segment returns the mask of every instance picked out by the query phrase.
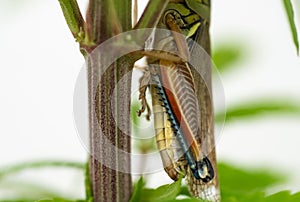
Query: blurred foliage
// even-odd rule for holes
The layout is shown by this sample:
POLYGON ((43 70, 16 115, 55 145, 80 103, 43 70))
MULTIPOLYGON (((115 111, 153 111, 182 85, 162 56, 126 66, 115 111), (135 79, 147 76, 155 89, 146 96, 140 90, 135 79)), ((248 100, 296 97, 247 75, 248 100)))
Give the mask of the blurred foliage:
POLYGON ((84 165, 81 163, 76 162, 58 161, 37 161, 35 162, 28 162, 22 163, 15 165, 5 167, 0 169, 0 179, 8 176, 8 175, 12 174, 29 169, 39 168, 48 167, 57 167, 55 168, 62 167, 69 167, 77 169, 84 169, 84 165))
POLYGON ((134 184, 134 188, 132 196, 130 200, 130 202, 140 201, 142 198, 142 191, 146 184, 146 182, 145 182, 143 177, 139 177, 141 178, 134 184))
POLYGON ((133 143, 134 148, 136 148, 140 153, 144 154, 149 153, 156 150, 157 148, 155 143, 155 139, 153 134, 150 134, 151 132, 152 131, 144 130, 143 131, 138 127, 142 125, 141 124, 142 119, 146 120, 142 113, 141 117, 138 117, 137 113, 139 110, 141 106, 141 102, 135 100, 131 102, 131 111, 132 129, 134 134, 133 143), (145 139, 145 135, 143 138, 141 134, 146 135, 144 134, 148 134, 153 138, 149 138, 145 139))
POLYGON ((31 182, 18 179, 19 180, 12 180, 9 178, 6 180, 1 180, 0 183, 0 187, 1 193, 13 193, 13 198, 22 198, 22 200, 31 201, 35 200, 36 199, 48 197, 55 197, 59 196, 59 194, 47 185, 42 185, 38 183, 33 183, 31 182))
MULTIPOLYGON (((265 116, 276 115, 280 116, 285 115, 296 115, 300 117, 300 105, 289 101, 288 100, 283 100, 279 98, 262 98, 259 100, 255 100, 244 103, 241 103, 228 108, 226 111, 226 115, 225 122, 244 119, 256 118, 260 116, 265 116)), ((216 112, 215 118, 216 122, 222 122, 224 118, 224 112, 216 112)))
POLYGON ((89 160, 86 164, 85 168, 84 177, 85 188, 86 202, 91 202, 93 201, 92 186, 92 182, 90 180, 89 164, 89 162, 90 164, 89 160))
POLYGON ((219 167, 221 190, 222 202, 248 202, 252 201, 258 202, 262 201, 267 202, 278 202, 289 201, 293 202, 300 201, 300 193, 292 194, 288 191, 281 191, 277 193, 270 195, 266 195, 266 190, 275 186, 285 183, 287 180, 285 176, 279 173, 273 172, 269 170, 265 169, 243 169, 226 164, 220 162, 219 167))
POLYGON ((48 199, 38 200, 35 202, 86 202, 86 200, 71 200, 60 198, 51 198, 53 199, 48 199))
POLYGON ((144 186, 145 186, 144 178, 141 177, 137 183, 135 185, 133 195, 130 201, 131 202, 141 202, 139 201, 148 202, 153 202, 151 201, 159 202, 163 202, 176 199, 176 198, 179 194, 181 189, 181 179, 171 184, 164 185, 154 189, 145 188, 144 186))
MULTIPOLYGON (((266 189, 282 183, 286 181, 283 176, 277 173, 273 173, 267 170, 247 170, 223 163, 219 164, 219 168, 221 187, 222 202, 242 202, 265 201, 267 202, 300 201, 300 193, 291 194, 287 191, 283 191, 269 196, 266 195, 266 189)), ((181 185, 180 180, 171 184, 162 186, 156 189, 148 189, 144 187, 145 183, 142 177, 135 185, 134 190, 134 194, 130 202, 166 201, 167 202, 179 201, 186 202, 200 202, 200 199, 191 198, 186 187, 181 185), (184 196, 186 199, 175 199, 179 196, 184 196), (161 191, 166 190, 167 194, 161 191)))
POLYGON ((289 23, 293 38, 293 41, 296 48, 298 55, 299 53, 299 42, 297 30, 295 23, 294 9, 291 0, 283 0, 284 7, 287 14, 289 23))
POLYGON ((135 100, 131 102, 131 120, 133 124, 133 129, 134 131, 138 131, 138 128, 136 126, 140 124, 140 118, 141 118, 143 117, 138 117, 138 111, 140 110, 141 106, 140 102, 136 100, 135 100))
POLYGON ((47 168, 68 168, 75 169, 84 170, 85 166, 83 163, 62 161, 37 161, 35 162, 31 162, 21 163, 14 165, 4 167, 0 169, 0 190, 2 186, 3 193, 13 193, 14 198, 10 199, 0 199, 1 202, 11 202, 9 201, 18 202, 24 202, 31 201, 29 202, 35 201, 39 199, 43 199, 61 197, 59 194, 54 191, 48 186, 40 184, 32 183, 28 181, 21 181, 19 180, 15 181, 11 180, 11 176, 23 172, 27 170, 35 170, 47 168))
POLYGON ((236 63, 242 61, 244 58, 245 53, 245 49, 242 45, 235 42, 231 42, 233 43, 226 43, 219 45, 215 48, 213 49, 212 58, 215 66, 221 73, 232 68, 234 63, 236 63))
POLYGON ((226 198, 226 196, 239 195, 248 195, 252 193, 264 192, 266 189, 271 187, 280 183, 284 183, 287 179, 283 176, 278 173, 272 173, 271 171, 264 169, 253 169, 251 170, 243 169, 226 164, 220 162, 218 166, 219 171, 221 188, 222 196, 226 198))
MULTIPOLYGON (((280 184, 284 183, 286 180, 282 174, 265 169, 242 169, 229 164, 220 163, 218 166, 221 185, 221 190, 222 202, 265 202, 284 202, 282 201, 296 202, 300 202, 300 193, 292 194, 287 191, 283 191, 270 195, 266 195, 266 190, 280 184)), ((203 200, 192 198, 190 195, 186 186, 181 186, 181 179, 173 183, 161 186, 155 189, 150 189, 145 187, 146 181, 142 176, 135 184, 133 194, 130 202, 171 202, 175 201, 188 202, 200 202, 203 200), (176 199, 180 196, 181 199, 176 199)), ((34 189, 35 195, 40 197, 40 199, 32 197, 33 198, 5 199, 0 200, 2 202, 25 202, 29 201, 46 202, 92 202, 91 198, 88 200, 80 199, 82 200, 74 200, 66 199, 56 195, 49 195, 50 191, 47 195, 42 195, 44 192, 39 193, 41 189, 34 189)), ((21 166, 12 166, 15 167, 19 167, 18 172, 22 171, 21 166)), ((23 168, 28 170, 28 165, 23 168)), ((16 182, 14 186, 18 186, 18 182, 16 182)), ((2 179, 7 175, 2 175, 2 179)), ((4 172, 8 174, 13 172, 4 172)), ((38 167, 42 169, 42 166, 38 167)))

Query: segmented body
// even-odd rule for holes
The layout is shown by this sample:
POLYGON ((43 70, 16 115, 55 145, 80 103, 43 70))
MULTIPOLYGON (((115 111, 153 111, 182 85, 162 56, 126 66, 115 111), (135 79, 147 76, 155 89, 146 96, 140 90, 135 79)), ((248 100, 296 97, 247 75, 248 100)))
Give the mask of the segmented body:
MULTIPOLYGON (((214 201, 219 201, 219 191, 213 184, 209 183, 214 177, 214 170, 209 160, 203 152, 201 148, 201 140, 199 140, 199 124, 198 119, 200 115, 193 77, 190 67, 188 63, 189 57, 189 50, 185 38, 170 32, 167 36, 154 35, 150 37, 151 45, 150 49, 161 49, 163 46, 163 51, 171 53, 170 60, 156 53, 148 61, 151 74, 147 74, 149 78, 143 78, 141 84, 145 85, 147 80, 152 80, 151 87, 152 104, 154 113, 154 120, 156 132, 156 140, 163 162, 166 171, 171 178, 177 180, 180 173, 187 174, 187 179, 189 188, 194 195, 203 199, 214 201), (175 53, 179 59, 173 59, 175 53)), ((176 1, 176 3, 170 3, 166 10, 165 15, 158 27, 170 29, 179 33, 183 33, 189 38, 195 39, 200 28, 201 23, 203 19, 196 13, 188 8, 184 1, 176 1)), ((145 94, 146 88, 142 86, 141 95, 145 94)))

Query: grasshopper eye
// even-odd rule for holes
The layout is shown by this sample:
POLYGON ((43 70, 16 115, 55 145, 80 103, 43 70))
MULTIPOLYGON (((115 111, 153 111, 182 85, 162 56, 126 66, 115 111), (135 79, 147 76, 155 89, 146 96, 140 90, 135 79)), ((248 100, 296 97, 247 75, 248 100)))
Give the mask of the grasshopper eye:
POLYGON ((195 175, 196 173, 194 173, 195 177, 202 180, 202 181, 206 183, 210 181, 214 178, 214 170, 211 163, 207 157, 204 157, 202 161, 198 161, 196 162, 197 166, 196 172, 197 170, 197 176, 195 175))

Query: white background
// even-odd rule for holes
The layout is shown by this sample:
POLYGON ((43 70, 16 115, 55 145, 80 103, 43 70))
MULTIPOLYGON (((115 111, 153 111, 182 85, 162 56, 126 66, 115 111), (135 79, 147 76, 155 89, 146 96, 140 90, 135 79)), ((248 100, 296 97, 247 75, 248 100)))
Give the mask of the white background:
MULTIPOLYGON (((46 160, 51 159, 72 160, 84 162, 87 155, 77 136, 73 120, 73 91, 76 79, 84 61, 72 36, 68 29, 57 1, 49 0, 40 1, 34 0, 18 1, 0 0, 0 55, 1 59, 0 82, 0 167, 15 163, 31 160, 46 160)), ((281 1, 262 0, 230 0, 226 1, 218 0, 213 0, 212 21, 212 43, 213 47, 223 42, 241 42, 246 47, 247 53, 244 61, 235 65, 240 67, 222 75, 227 105, 231 106, 240 102, 262 97, 272 97, 287 98, 296 103, 300 101, 300 59, 296 54, 290 31, 281 1)), ((251 120, 236 121, 225 125, 222 137, 217 146, 218 157, 223 161, 230 162, 247 167, 267 167, 281 171, 290 177, 291 181, 279 189, 300 190, 300 160, 298 160, 300 139, 300 118, 295 116, 271 117, 265 116, 259 119, 251 120)), ((56 171, 42 173, 29 173, 33 180, 38 181, 43 180, 48 184, 54 184, 55 190, 80 197, 83 193, 83 185, 81 173, 65 171, 63 173, 56 171)), ((150 180, 150 186, 155 186, 170 180, 161 172, 150 180)), ((0 196, 5 197, 9 196, 4 190, 5 186, 0 184, 0 196)), ((84 8, 87 1, 81 0, 80 5, 84 8)), ((299 12, 300 8, 300 1, 295 1, 299 12)))

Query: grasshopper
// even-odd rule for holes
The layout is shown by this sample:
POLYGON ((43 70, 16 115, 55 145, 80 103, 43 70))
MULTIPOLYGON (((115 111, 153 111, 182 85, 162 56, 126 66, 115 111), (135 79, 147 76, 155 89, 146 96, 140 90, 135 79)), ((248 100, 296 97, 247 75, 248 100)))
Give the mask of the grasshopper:
POLYGON ((150 118, 150 109, 145 96, 148 85, 149 86, 152 99, 152 107, 154 114, 154 123, 156 134, 156 141, 158 146, 165 170, 170 177, 174 180, 178 179, 180 175, 187 175, 188 185, 191 192, 197 197, 215 202, 220 200, 218 188, 213 185, 209 185, 210 181, 215 177, 215 172, 212 164, 202 148, 199 132, 199 124, 198 117, 200 116, 195 87, 194 79, 189 62, 190 58, 190 52, 193 48, 187 39, 198 41, 200 36, 199 35, 203 26, 209 19, 209 1, 193 0, 172 0, 168 5, 156 28, 171 30, 165 34, 159 34, 154 32, 146 42, 144 54, 148 57, 148 67, 140 81, 140 98, 142 105, 142 109, 137 114, 140 115, 147 109, 148 113, 147 117, 150 118), (156 51, 152 49, 158 49, 164 51, 156 51))

